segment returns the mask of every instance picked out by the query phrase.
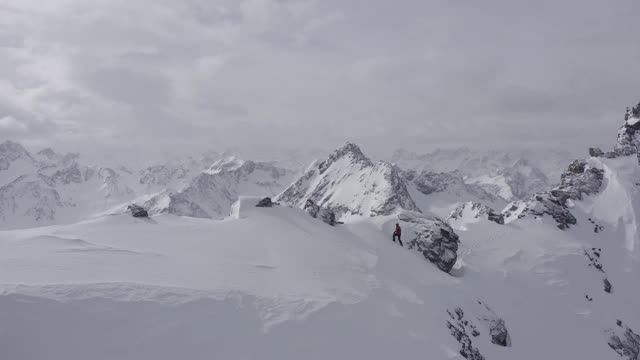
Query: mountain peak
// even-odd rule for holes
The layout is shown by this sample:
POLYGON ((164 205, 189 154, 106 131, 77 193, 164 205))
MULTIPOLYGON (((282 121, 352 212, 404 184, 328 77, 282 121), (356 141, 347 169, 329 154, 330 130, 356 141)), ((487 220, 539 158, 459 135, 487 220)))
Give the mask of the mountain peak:
POLYGON ((278 196, 278 200, 296 206, 303 206, 309 199, 319 205, 334 210, 339 218, 346 216, 364 216, 389 215, 401 209, 419 211, 409 193, 397 167, 385 162, 374 163, 364 155, 358 146, 352 143, 347 143, 330 154, 329 158, 320 163, 313 163, 301 177, 278 196))
POLYGON ((332 152, 328 159, 319 164, 319 169, 321 173, 325 172, 331 165, 342 159, 348 159, 349 163, 354 164, 358 164, 362 167, 369 167, 374 166, 373 162, 363 153, 359 146, 352 142, 348 142, 343 145, 332 152))
POLYGON ((25 155, 30 157, 26 149, 19 143, 8 140, 0 144, 0 156, 8 157, 12 160, 14 160, 18 157, 24 156, 25 155))

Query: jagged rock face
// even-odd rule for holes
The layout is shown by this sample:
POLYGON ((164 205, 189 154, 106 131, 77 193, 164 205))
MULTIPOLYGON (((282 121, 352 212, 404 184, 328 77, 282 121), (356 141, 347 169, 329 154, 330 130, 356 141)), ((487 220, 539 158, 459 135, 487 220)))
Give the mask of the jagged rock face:
POLYGON ((576 219, 571 212, 567 204, 567 200, 581 200, 584 195, 589 195, 596 194, 602 186, 604 171, 600 169, 590 167, 585 160, 576 160, 570 164, 567 172, 563 173, 561 177, 561 183, 550 191, 535 194, 527 201, 514 202, 508 205, 502 213, 507 221, 523 217, 527 214, 538 216, 542 216, 546 215, 550 216, 556 221, 559 228, 564 230, 577 223, 576 219))
POLYGON ((584 195, 589 195, 596 194, 601 187, 604 175, 604 171, 596 168, 589 168, 585 160, 575 160, 569 167, 568 172, 561 175, 561 183, 550 192, 563 203, 566 199, 581 200, 584 195))
POLYGON ((219 163, 208 171, 202 172, 191 181, 186 187, 176 192, 168 191, 160 194, 147 201, 144 205, 153 214, 167 213, 184 216, 207 218, 220 218, 228 215, 231 205, 242 195, 253 196, 274 195, 288 184, 293 176, 293 172, 269 164, 250 161, 244 161, 240 163, 235 158, 232 164, 219 163))
POLYGON ((622 322, 618 320, 617 325, 622 329, 618 330, 611 329, 607 331, 609 338, 608 343, 609 347, 615 351, 621 357, 628 360, 635 360, 640 359, 640 336, 627 326, 623 326, 622 322))
POLYGON ((320 218, 324 222, 332 226, 336 226, 336 217, 335 212, 329 209, 321 207, 310 200, 307 200, 307 203, 305 205, 304 210, 310 215, 314 218, 320 218))
POLYGON ((625 119, 624 123, 618 131, 617 136, 617 142, 614 147, 613 151, 604 152, 598 148, 589 148, 589 155, 596 157, 616 158, 622 156, 628 156, 636 154, 640 164, 640 153, 639 149, 640 143, 640 103, 636 107, 628 108, 625 114, 625 119))
POLYGON ((354 144, 348 143, 331 154, 327 160, 319 163, 313 163, 301 177, 277 197, 279 201, 298 207, 304 207, 308 199, 318 205, 335 211, 337 218, 341 219, 347 216, 366 216, 389 215, 400 209, 419 211, 408 191, 398 168, 387 163, 382 162, 375 164, 363 154, 361 150, 354 144))
POLYGON ((466 319, 465 320, 465 315, 462 309, 458 307, 452 311, 446 310, 450 318, 446 323, 447 327, 454 338, 460 345, 460 353, 465 359, 472 360, 484 360, 485 358, 480 352, 479 350, 473 343, 472 337, 476 337, 480 335, 475 326, 466 319))
POLYGON ((459 239, 451 227, 440 219, 426 217, 422 214, 418 213, 405 212, 398 215, 398 219, 402 222, 403 234, 411 233, 406 230, 410 229, 414 235, 408 241, 408 248, 419 252, 428 260, 433 263, 441 270, 445 272, 451 271, 457 259, 457 252, 459 244, 459 239))
POLYGON ((466 217, 472 217, 476 219, 484 217, 489 220, 495 222, 499 224, 504 224, 504 215, 483 204, 476 202, 465 202, 454 210, 445 221, 449 223, 461 220, 466 217))

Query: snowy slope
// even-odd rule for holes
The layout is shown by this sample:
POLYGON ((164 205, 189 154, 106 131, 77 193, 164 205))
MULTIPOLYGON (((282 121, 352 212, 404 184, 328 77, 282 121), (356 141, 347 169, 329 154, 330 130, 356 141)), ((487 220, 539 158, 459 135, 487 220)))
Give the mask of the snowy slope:
POLYGON ((404 359, 447 359, 460 357, 461 345, 451 333, 470 339, 470 347, 487 359, 618 359, 618 355, 608 346, 609 331, 619 331, 616 320, 635 329, 640 328, 640 316, 632 299, 636 298, 637 259, 625 257, 622 243, 603 240, 616 238, 613 227, 595 235, 589 224, 565 232, 542 220, 525 219, 505 226, 482 221, 462 232, 462 256, 456 277, 443 273, 417 255, 391 243, 386 234, 396 220, 391 216, 365 219, 333 228, 297 209, 284 207, 258 208, 246 203, 238 216, 219 221, 163 215, 150 220, 136 220, 127 215, 113 215, 72 225, 0 232, 0 289, 0 321, 2 354, 12 359, 170 359, 187 354, 190 359, 222 358, 227 359, 386 359, 399 356, 404 359), (614 289, 610 295, 603 291, 603 274, 591 267, 583 252, 592 245, 602 247, 601 260, 614 289), (509 347, 492 344, 492 335, 501 323, 508 332, 509 347))
POLYGON ((332 153, 325 161, 312 163, 302 176, 278 196, 278 200, 294 206, 303 207, 308 199, 319 205, 329 208, 336 212, 338 220, 356 216, 366 216, 389 215, 401 209, 419 211, 410 195, 400 174, 400 170, 389 163, 381 162, 374 164, 369 158, 364 155, 358 146, 352 143, 348 143, 332 153))
MULTIPOLYGON (((225 211, 232 215, 218 221, 166 214, 140 220, 123 213, 96 217, 73 224, 0 231, 0 354, 9 359, 255 359, 527 359, 637 359, 640 349, 640 313, 637 302, 640 253, 637 230, 640 199, 636 115, 626 117, 613 152, 593 151, 594 157, 566 164, 557 184, 506 206, 501 222, 498 213, 483 204, 465 200, 447 218, 448 225, 418 212, 411 190, 448 194, 449 174, 430 175, 418 183, 403 178, 401 171, 386 163, 373 164, 353 143, 342 147, 323 162, 315 163, 279 197, 283 205, 257 208, 258 197, 243 197, 241 193, 266 189, 256 178, 264 180, 269 167, 231 159, 218 163, 200 175, 202 187, 192 182, 193 193, 182 192, 185 202, 210 210, 211 200, 223 201, 209 189, 237 189, 238 201, 225 211), (299 209, 308 199, 341 212, 346 223, 330 226, 299 209), (430 245, 450 239, 444 257, 456 262, 451 270, 424 260, 434 255, 430 245), (402 223, 404 248, 390 240, 395 223, 402 223)), ((70 170, 55 177, 76 186, 77 172, 70 170)))

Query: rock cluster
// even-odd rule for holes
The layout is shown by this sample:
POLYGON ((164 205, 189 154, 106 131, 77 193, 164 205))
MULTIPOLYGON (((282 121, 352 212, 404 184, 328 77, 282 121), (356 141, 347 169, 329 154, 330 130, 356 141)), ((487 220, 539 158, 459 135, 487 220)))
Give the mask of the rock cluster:
POLYGON ((569 206, 569 200, 581 200, 584 195, 591 195, 597 193, 602 185, 604 174, 603 170, 591 167, 585 160, 575 160, 569 166, 567 171, 561 175, 561 183, 552 189, 551 191, 534 194, 528 201, 513 202, 503 211, 503 215, 507 218, 512 218, 516 215, 519 219, 527 214, 538 216, 549 215, 556 221, 558 227, 564 230, 577 223, 576 219, 571 212, 569 206))
POLYGON ((625 122, 619 130, 617 134, 617 142, 613 150, 613 151, 604 152, 599 148, 589 148, 589 155, 595 157, 615 158, 623 156, 637 155, 640 163, 640 102, 636 107, 628 108, 625 114, 625 122))
POLYGON ((484 216, 490 221, 492 221, 498 224, 504 224, 504 215, 483 204, 476 202, 467 202, 462 204, 452 211, 445 221, 448 223, 455 220, 462 219, 467 212, 472 213, 470 214, 476 218, 484 216))
POLYGON ((307 200, 304 209, 306 212, 314 218, 320 218, 324 222, 332 226, 336 226, 336 215, 334 211, 330 209, 322 207, 316 204, 311 200, 307 200))
POLYGON ((620 356, 628 360, 635 360, 640 359, 640 336, 627 326, 623 326, 622 322, 618 320, 616 325, 624 330, 620 330, 616 331, 612 329, 608 330, 607 332, 609 336, 608 345, 612 349, 620 356))
POLYGON ((138 218, 148 218, 149 216, 148 212, 142 207, 136 204, 130 204, 127 208, 131 213, 133 217, 138 218))
MULTIPOLYGON (((445 272, 451 271, 457 259, 457 252, 459 244, 459 238, 450 226, 440 219, 429 217, 419 213, 406 212, 398 215, 400 221, 405 223, 404 227, 412 229, 414 233, 414 237, 408 241, 408 248, 419 252, 428 260, 433 263, 441 270, 445 272)), ((407 233, 406 229, 403 233, 407 233)))
POLYGON ((274 204, 271 199, 270 197, 266 197, 262 199, 256 204, 256 207, 272 207, 274 204))

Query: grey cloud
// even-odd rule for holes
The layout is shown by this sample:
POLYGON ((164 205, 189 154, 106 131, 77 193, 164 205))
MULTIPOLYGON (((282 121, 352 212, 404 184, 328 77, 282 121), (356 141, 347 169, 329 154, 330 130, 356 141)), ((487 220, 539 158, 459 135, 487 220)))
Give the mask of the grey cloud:
POLYGON ((2 76, 7 86, 0 85, 0 103, 11 103, 13 119, 38 118, 56 124, 27 134, 33 138, 53 138, 80 147, 109 133, 105 146, 116 148, 135 140, 158 147, 169 142, 179 144, 181 149, 271 146, 334 146, 345 140, 359 141, 374 152, 384 153, 402 145, 416 149, 442 145, 522 143, 552 143, 580 149, 602 141, 603 134, 613 133, 625 106, 640 99, 640 44, 637 40, 637 16, 640 6, 637 0, 606 1, 602 0, 519 1, 491 0, 480 2, 459 1, 305 0, 182 0, 52 1, 48 6, 32 6, 18 1, 0 0, 0 25, 0 33, 2 76))

